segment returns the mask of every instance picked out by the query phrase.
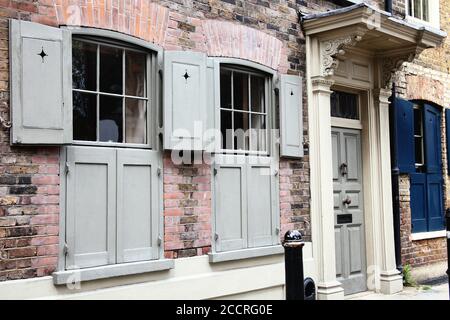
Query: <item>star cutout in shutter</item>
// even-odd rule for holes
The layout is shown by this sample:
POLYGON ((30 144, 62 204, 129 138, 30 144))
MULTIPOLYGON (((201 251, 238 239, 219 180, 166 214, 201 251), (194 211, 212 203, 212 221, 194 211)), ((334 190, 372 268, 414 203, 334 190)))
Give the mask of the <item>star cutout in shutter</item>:
POLYGON ((41 52, 36 55, 39 55, 42 59, 42 63, 44 63, 44 59, 47 55, 48 56, 45 52, 43 48, 43 46, 41 52))
POLYGON ((187 73, 187 69, 185 73, 183 76, 185 79, 187 83, 188 78, 190 78, 189 74, 187 73))

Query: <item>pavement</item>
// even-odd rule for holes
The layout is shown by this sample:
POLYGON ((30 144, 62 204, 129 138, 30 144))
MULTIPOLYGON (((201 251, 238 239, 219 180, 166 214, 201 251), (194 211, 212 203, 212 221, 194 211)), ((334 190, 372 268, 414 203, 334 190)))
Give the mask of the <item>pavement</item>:
POLYGON ((404 287, 403 291, 399 293, 391 295, 386 295, 369 291, 346 296, 346 300, 449 300, 449 288, 448 283, 440 283, 442 284, 430 285, 419 285, 416 287, 404 287))

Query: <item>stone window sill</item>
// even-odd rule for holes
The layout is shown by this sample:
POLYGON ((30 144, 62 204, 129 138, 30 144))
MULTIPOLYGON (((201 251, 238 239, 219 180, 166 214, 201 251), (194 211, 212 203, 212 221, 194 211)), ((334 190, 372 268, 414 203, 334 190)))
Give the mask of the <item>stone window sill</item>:
POLYGON ((225 252, 211 253, 209 255, 209 263, 216 263, 237 260, 247 259, 260 257, 272 255, 283 254, 284 250, 281 245, 277 245, 273 246, 263 247, 238 250, 225 252))
POLYGON ((81 269, 57 271, 52 274, 54 284, 59 285, 70 283, 74 281, 85 281, 130 275, 151 272, 168 270, 174 268, 174 261, 169 259, 163 259, 157 260, 139 262, 125 263, 120 264, 103 266, 81 269))
POLYGON ((429 239, 446 237, 446 231, 444 230, 441 230, 437 231, 428 232, 412 233, 411 236, 411 240, 413 241, 429 239))

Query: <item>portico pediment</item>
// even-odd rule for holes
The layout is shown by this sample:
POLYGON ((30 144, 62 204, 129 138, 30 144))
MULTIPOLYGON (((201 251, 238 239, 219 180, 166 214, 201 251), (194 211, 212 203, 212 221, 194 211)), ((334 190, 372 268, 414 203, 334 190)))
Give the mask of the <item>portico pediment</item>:
POLYGON ((395 18, 390 14, 363 3, 348 7, 317 14, 308 15, 303 17, 303 25, 306 35, 310 38, 311 52, 317 53, 310 64, 312 68, 311 76, 319 76, 328 77, 333 75, 338 66, 339 57, 344 57, 348 49, 363 51, 374 58, 378 66, 375 81, 380 88, 390 88, 393 73, 406 61, 411 61, 425 49, 438 46, 446 36, 445 32, 425 26, 411 23, 395 18))

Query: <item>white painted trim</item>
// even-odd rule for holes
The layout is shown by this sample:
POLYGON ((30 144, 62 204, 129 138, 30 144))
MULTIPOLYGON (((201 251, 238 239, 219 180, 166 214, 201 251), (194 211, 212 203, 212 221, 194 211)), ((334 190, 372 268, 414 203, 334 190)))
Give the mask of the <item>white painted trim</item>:
POLYGON ((63 271, 57 271, 52 274, 54 282, 57 285, 70 283, 73 281, 87 281, 134 274, 168 270, 173 268, 174 264, 173 260, 165 259, 156 260, 140 262, 126 263, 103 266, 83 269, 78 269, 63 271))
POLYGON ((416 233, 412 233, 411 236, 411 240, 414 241, 422 240, 427 239, 442 238, 446 237, 446 230, 441 230, 437 231, 425 232, 416 233))
POLYGON ((355 120, 342 118, 336 117, 331 117, 331 126, 336 127, 348 128, 353 129, 357 129, 361 130, 363 127, 360 120, 355 120))
MULTIPOLYGON (((79 289, 75 286, 55 286, 51 276, 0 282, 0 300, 7 299, 188 299, 192 300, 205 299, 213 299, 230 296, 237 298, 253 299, 264 294, 264 298, 279 299, 284 299, 284 256, 276 255, 236 261, 231 261, 218 264, 211 264, 207 255, 194 257, 174 259, 174 268, 166 272, 151 272, 133 275, 81 282, 79 289)), ((304 277, 311 277, 317 284, 317 277, 315 263, 312 257, 312 242, 306 242, 304 248, 304 277)))
POLYGON ((265 256, 272 255, 278 255, 283 253, 284 251, 283 247, 280 244, 275 246, 262 247, 239 250, 225 252, 211 253, 209 255, 209 261, 212 263, 216 263, 220 262, 252 258, 265 256))

